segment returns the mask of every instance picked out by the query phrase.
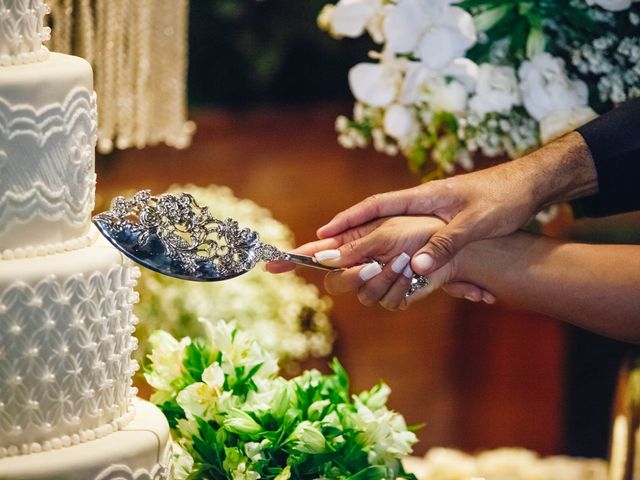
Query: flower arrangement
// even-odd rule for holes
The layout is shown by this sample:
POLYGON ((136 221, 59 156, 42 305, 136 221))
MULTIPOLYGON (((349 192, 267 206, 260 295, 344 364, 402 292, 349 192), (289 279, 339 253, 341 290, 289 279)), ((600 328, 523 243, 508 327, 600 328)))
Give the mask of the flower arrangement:
POLYGON ((373 61, 356 64, 349 72, 349 83, 356 101, 351 119, 341 115, 336 121, 339 142, 347 148, 364 147, 372 144, 376 150, 391 155, 404 154, 412 171, 425 175, 425 180, 453 173, 457 166, 467 170, 474 168, 473 157, 476 152, 491 157, 502 156, 517 157, 581 125, 616 104, 640 95, 640 5, 634 0, 340 0, 324 7, 318 18, 318 25, 336 38, 356 38, 367 33, 380 49, 369 53, 373 61))
POLYGON ((176 478, 227 478, 237 480, 272 479, 276 480, 325 478, 354 480, 416 478, 403 470, 400 458, 410 453, 417 436, 406 427, 403 417, 385 407, 390 390, 382 383, 368 391, 350 397, 348 376, 336 359, 331 366, 333 373, 326 376, 313 369, 289 380, 279 376, 276 357, 262 348, 249 334, 224 321, 213 325, 205 321, 206 337, 198 339, 184 338, 179 341, 164 331, 155 331, 150 340, 153 348, 145 375, 148 382, 155 390, 150 399, 164 411, 180 448, 176 460, 176 478))
POLYGON ((488 480, 499 480, 503 479, 518 480, 607 480, 607 462, 597 459, 587 459, 563 456, 541 457, 529 450, 521 448, 502 448, 482 452, 476 455, 470 455, 450 448, 432 448, 422 458, 412 457, 405 459, 404 463, 407 470, 415 474, 418 480, 469 480, 477 478, 488 480))
MULTIPOLYGON (((177 336, 198 336, 203 334, 202 324, 197 320, 202 317, 215 321, 221 320, 234 321, 239 328, 251 330, 263 347, 274 354, 282 364, 293 369, 297 368, 296 363, 310 356, 326 356, 332 351, 333 333, 328 315, 332 302, 327 296, 320 296, 317 288, 292 272, 280 275, 270 275, 258 267, 245 274, 225 282, 205 283, 187 282, 144 270, 138 285, 141 299, 135 310, 141 321, 135 333, 142 343, 138 353, 139 359, 143 359, 150 349, 146 340, 153 330, 161 328, 177 336)), ((293 234, 288 227, 274 219, 269 211, 248 200, 237 199, 229 188, 218 186, 201 187, 187 185, 170 187, 170 191, 177 192, 188 191, 217 218, 233 218, 243 225, 259 232, 262 240, 285 250, 293 248, 293 234)))

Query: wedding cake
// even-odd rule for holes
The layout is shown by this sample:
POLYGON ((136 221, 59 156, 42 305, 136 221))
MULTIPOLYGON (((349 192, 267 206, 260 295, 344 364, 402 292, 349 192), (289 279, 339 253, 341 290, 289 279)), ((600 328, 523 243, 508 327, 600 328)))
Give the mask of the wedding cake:
POLYGON ((169 476, 170 442, 168 424, 157 408, 137 398, 131 380, 137 365, 130 355, 137 345, 132 335, 136 321, 131 309, 137 298, 134 288, 139 271, 96 233, 90 222, 95 192, 94 152, 97 129, 96 103, 91 66, 81 58, 50 52, 42 45, 50 30, 42 23, 47 10, 42 0, 0 0, 0 479, 163 479, 169 476))

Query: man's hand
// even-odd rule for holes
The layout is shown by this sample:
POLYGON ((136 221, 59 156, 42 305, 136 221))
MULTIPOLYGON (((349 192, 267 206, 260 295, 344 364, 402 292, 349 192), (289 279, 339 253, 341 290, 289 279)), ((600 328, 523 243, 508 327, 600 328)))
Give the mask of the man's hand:
POLYGON ((411 265, 415 272, 425 275, 437 270, 447 263, 466 245, 472 241, 506 235, 522 227, 542 208, 554 202, 575 198, 597 192, 597 176, 589 150, 579 133, 573 132, 524 157, 487 169, 443 180, 433 181, 410 189, 374 195, 338 214, 329 223, 318 230, 318 237, 322 239, 334 237, 346 231, 354 229, 374 219, 400 215, 434 215, 448 223, 430 238, 414 255, 411 265))

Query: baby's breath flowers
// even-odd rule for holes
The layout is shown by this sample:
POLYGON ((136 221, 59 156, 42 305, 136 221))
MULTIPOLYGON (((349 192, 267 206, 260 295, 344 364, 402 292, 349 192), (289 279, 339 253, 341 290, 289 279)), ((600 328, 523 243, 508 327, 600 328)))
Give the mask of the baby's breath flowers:
POLYGON ((370 61, 357 64, 349 71, 349 84, 356 101, 352 120, 342 115, 335 121, 339 144, 347 148, 362 148, 372 145, 377 151, 393 156, 400 153, 407 159, 409 169, 427 180, 474 168, 473 155, 517 157, 578 127, 614 105, 640 95, 640 3, 632 0, 584 0, 534 1, 508 0, 339 0, 322 8, 317 24, 335 38, 353 38, 368 34, 378 50, 369 52, 370 61))
MULTIPOLYGON (((296 363, 310 356, 322 357, 330 353, 334 337, 328 315, 331 305, 330 298, 320 295, 317 288, 292 272, 279 275, 271 275, 258 267, 243 275, 223 282, 203 283, 189 282, 164 276, 145 270, 138 284, 141 300, 135 310, 141 321, 136 330, 141 346, 138 355, 142 358, 150 351, 146 339, 152 331, 161 328, 176 336, 197 336, 203 333, 200 317, 216 322, 220 320, 234 321, 239 329, 250 330, 264 348, 273 353, 283 365, 294 368, 296 363)), ((269 211, 248 200, 238 199, 228 188, 219 186, 199 187, 192 185, 170 187, 170 191, 190 193, 218 219, 234 218, 241 225, 257 231, 263 241, 285 250, 293 248, 293 234, 288 227, 274 219, 269 211)))
POLYGON ((339 480, 415 479, 404 471, 401 459, 410 453, 418 438, 408 429, 402 416, 385 407, 390 390, 384 383, 357 395, 350 395, 348 375, 336 359, 331 364, 332 374, 325 375, 314 369, 288 380, 278 375, 277 357, 264 349, 247 333, 226 322, 203 322, 206 334, 203 338, 178 340, 159 330, 151 336, 152 349, 145 375, 148 382, 155 390, 151 398, 166 414, 178 444, 175 473, 178 479, 224 478, 242 480, 334 479, 339 480))

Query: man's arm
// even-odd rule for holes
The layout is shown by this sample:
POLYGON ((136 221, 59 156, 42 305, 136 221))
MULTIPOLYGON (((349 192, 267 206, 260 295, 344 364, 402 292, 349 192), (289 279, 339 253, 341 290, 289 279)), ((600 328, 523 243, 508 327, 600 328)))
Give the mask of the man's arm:
POLYGON ((640 99, 634 99, 588 123, 577 130, 583 137, 591 152, 598 178, 598 193, 577 203, 584 213, 591 216, 601 216, 640 210, 640 196, 637 191, 640 180, 640 99))

